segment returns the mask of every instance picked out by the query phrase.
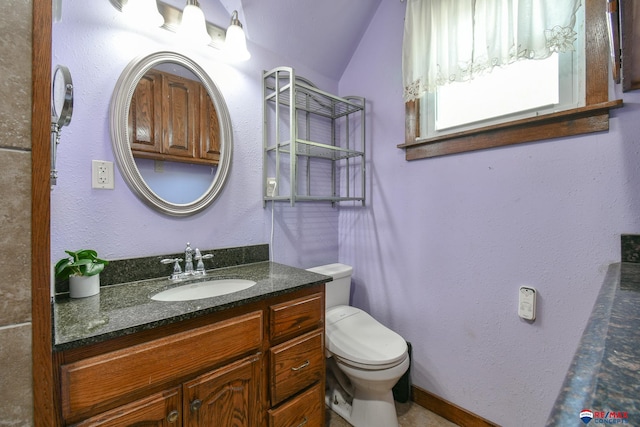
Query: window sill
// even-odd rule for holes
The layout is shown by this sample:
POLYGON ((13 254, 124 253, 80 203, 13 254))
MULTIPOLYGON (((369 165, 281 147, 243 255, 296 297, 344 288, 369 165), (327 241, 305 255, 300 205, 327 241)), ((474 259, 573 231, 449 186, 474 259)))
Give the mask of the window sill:
MULTIPOLYGON (((529 118, 497 125, 426 139, 416 138, 412 141, 397 146, 406 150, 406 160, 414 160, 502 146, 589 133, 609 130, 609 110, 623 106, 622 99, 593 104, 583 107, 537 117, 529 118)), ((412 116, 417 118, 417 111, 411 111, 414 107, 407 102, 407 120, 412 116)))

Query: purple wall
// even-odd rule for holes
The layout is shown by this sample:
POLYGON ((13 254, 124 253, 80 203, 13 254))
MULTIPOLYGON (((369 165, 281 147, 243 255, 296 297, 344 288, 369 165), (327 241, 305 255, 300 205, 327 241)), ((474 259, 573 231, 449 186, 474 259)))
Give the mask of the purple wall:
MULTIPOLYGON (((504 426, 542 426, 555 399, 609 263, 619 261, 619 234, 640 232, 640 180, 638 147, 640 94, 624 95, 625 108, 613 112, 610 132, 410 162, 396 145, 403 141, 404 114, 400 61, 405 2, 384 1, 340 82, 340 93, 368 97, 368 207, 337 210, 326 204, 275 205, 274 260, 302 268, 339 260, 354 266, 354 302, 403 335, 414 346, 413 383, 504 426), (538 319, 531 325, 516 317, 517 291, 521 284, 538 288, 538 319)), ((336 91, 338 83, 252 44, 252 60, 234 68, 217 60, 209 48, 182 50, 171 33, 161 30, 133 31, 109 2, 64 1, 63 22, 54 24, 53 64, 66 64, 72 72, 76 97, 72 124, 63 130, 58 159, 59 181, 52 193, 52 262, 64 255, 62 250, 95 247, 104 258, 116 259, 176 252, 188 241, 197 247, 216 248, 269 242, 272 206, 261 208, 261 70, 288 64, 326 90, 336 91), (226 98, 234 130, 234 152, 229 181, 216 203, 195 217, 176 219, 151 211, 132 194, 116 169, 116 190, 91 190, 91 159, 114 161, 108 130, 108 108, 114 85, 124 67, 137 55, 166 48, 185 52, 208 71, 226 98)))
MULTIPOLYGON (((237 66, 230 66, 216 59, 216 50, 209 48, 186 48, 176 42, 175 34, 158 28, 147 30, 134 29, 108 1, 90 2, 79 0, 65 0, 62 21, 53 25, 53 65, 62 64, 70 68, 75 88, 74 114, 71 124, 63 129, 58 154, 59 184, 52 190, 52 259, 54 263, 63 256, 65 249, 94 248, 108 260, 180 252, 187 241, 198 248, 217 248, 266 243, 270 241, 271 207, 262 208, 262 131, 261 72, 283 64, 291 66, 325 90, 336 91, 338 83, 255 45, 250 45, 252 60, 237 66), (138 200, 124 182, 116 165, 114 190, 95 190, 91 188, 91 159, 114 161, 109 134, 109 104, 115 84, 125 66, 138 55, 166 49, 179 51, 193 58, 209 73, 225 97, 233 125, 234 147, 230 176, 220 196, 207 210, 193 217, 177 219, 157 213, 138 200)), ((274 261, 305 267, 336 261, 338 254, 338 211, 329 204, 300 205, 292 208, 283 203, 275 206, 274 261)), ((228 14, 218 3, 216 12, 222 22, 229 22, 228 14)))
POLYGON ((625 107, 612 112, 609 132, 408 162, 404 158, 404 151, 395 147, 404 140, 404 109, 401 86, 401 52, 405 3, 384 0, 340 81, 340 94, 364 94, 369 100, 369 192, 367 209, 340 210, 340 261, 354 266, 354 305, 361 306, 413 343, 413 383, 503 426, 543 426, 561 385, 609 264, 620 260, 620 234, 640 232, 640 156, 638 140, 640 133, 640 93, 624 94, 625 107), (537 318, 531 325, 517 317, 517 293, 520 285, 534 286, 539 291, 537 318))

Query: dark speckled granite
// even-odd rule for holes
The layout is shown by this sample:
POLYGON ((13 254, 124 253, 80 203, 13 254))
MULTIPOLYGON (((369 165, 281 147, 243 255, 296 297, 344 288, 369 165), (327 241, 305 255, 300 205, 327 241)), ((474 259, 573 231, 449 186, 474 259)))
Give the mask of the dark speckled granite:
POLYGON ((53 304, 54 322, 54 349, 59 351, 94 343, 223 310, 332 280, 331 278, 305 270, 265 261, 256 263, 210 270, 206 277, 172 284, 167 278, 151 279, 103 287, 99 295, 81 299, 60 298, 53 304), (225 278, 239 278, 257 281, 256 285, 248 289, 219 297, 180 302, 162 302, 151 300, 150 296, 165 289, 197 281, 222 279, 225 278))
MULTIPOLYGON (((109 264, 103 271, 100 278, 101 286, 105 286, 160 277, 167 277, 172 273, 173 265, 164 265, 159 262, 166 258, 184 258, 184 253, 170 254, 120 260, 110 260, 109 264)), ((265 261, 269 261, 269 244, 264 244, 257 245, 207 250, 201 249, 202 254, 213 254, 214 258, 205 260, 205 269, 214 269, 265 261)), ((68 281, 56 282, 56 294, 68 294, 68 281)), ((194 250, 198 246, 191 246, 194 250)), ((184 263, 180 264, 184 269, 184 263)))
POLYGON ((640 235, 630 235, 626 234, 621 236, 621 261, 624 262, 640 263, 640 235))
POLYGON ((628 416, 628 425, 640 426, 640 263, 623 262, 611 265, 608 271, 582 338, 553 409, 547 421, 547 426, 573 426, 584 425, 578 416, 581 410, 626 412, 628 416))

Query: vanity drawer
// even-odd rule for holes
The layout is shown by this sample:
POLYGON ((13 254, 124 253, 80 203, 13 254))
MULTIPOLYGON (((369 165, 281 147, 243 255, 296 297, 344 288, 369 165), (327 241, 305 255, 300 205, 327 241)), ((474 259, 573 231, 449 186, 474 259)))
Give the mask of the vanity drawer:
POLYGON ((270 306, 270 337, 272 341, 278 341, 318 327, 322 325, 324 320, 324 293, 317 293, 275 305, 270 306))
POLYGON ((323 379, 325 367, 323 344, 324 336, 324 330, 311 332, 274 347, 270 351, 270 376, 271 404, 276 405, 299 391, 323 379))
POLYGON ((112 407, 130 394, 141 395, 143 391, 185 376, 203 371, 207 368, 260 348, 263 337, 262 311, 256 311, 251 313, 130 347, 77 361, 60 367, 63 418, 68 421, 76 420, 87 414, 112 407))
POLYGON ((295 427, 299 426, 310 427, 324 427, 324 391, 321 383, 317 383, 313 387, 288 401, 276 409, 269 410, 269 427, 295 427))

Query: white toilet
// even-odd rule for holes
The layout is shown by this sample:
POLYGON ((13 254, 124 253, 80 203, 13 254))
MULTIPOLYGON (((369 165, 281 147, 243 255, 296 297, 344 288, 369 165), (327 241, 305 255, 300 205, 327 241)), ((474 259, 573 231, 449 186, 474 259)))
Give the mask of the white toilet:
POLYGON ((332 390, 334 380, 327 378, 328 391, 327 404, 336 412, 356 427, 398 427, 392 389, 409 367, 410 362, 406 342, 401 336, 379 323, 367 313, 355 307, 349 306, 352 266, 337 263, 307 269, 334 278, 326 284, 326 301, 325 328, 327 357, 330 357, 327 364, 336 380, 341 386, 339 391, 332 390))

